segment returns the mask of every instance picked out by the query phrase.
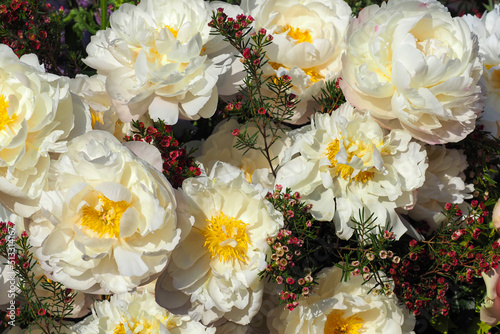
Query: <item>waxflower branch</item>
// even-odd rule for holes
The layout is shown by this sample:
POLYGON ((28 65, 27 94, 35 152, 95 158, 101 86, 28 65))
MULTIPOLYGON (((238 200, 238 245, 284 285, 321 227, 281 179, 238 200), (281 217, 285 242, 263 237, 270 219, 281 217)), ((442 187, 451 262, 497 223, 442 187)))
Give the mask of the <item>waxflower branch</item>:
POLYGON ((208 25, 214 29, 214 34, 219 34, 238 51, 240 60, 243 64, 247 74, 243 81, 245 85, 241 92, 246 96, 245 102, 241 99, 227 105, 224 111, 244 122, 250 122, 255 124, 264 141, 264 146, 258 146, 256 135, 249 136, 245 130, 232 133, 237 137, 236 148, 246 150, 252 149, 261 151, 269 163, 272 174, 276 177, 276 170, 270 152, 270 148, 283 133, 283 123, 291 119, 295 105, 298 101, 294 94, 289 93, 291 86, 291 78, 287 75, 271 78, 263 78, 263 72, 262 68, 267 63, 265 47, 270 44, 273 38, 264 28, 256 32, 252 30, 250 24, 255 20, 250 16, 241 14, 234 18, 228 17, 220 7, 212 16, 212 20, 208 25), (273 98, 266 96, 262 89, 264 85, 274 94, 273 98))
MULTIPOLYGON (((41 329, 45 334, 57 333, 61 333, 62 329, 67 326, 63 322, 64 318, 71 314, 76 293, 73 293, 70 289, 66 289, 62 284, 51 280, 43 275, 37 279, 35 272, 35 268, 38 264, 31 251, 27 233, 24 231, 20 237, 9 232, 16 229, 12 222, 0 222, 0 255, 9 260, 5 265, 12 265, 13 271, 18 281, 15 302, 16 308, 14 312, 16 319, 20 319, 20 326, 24 328, 34 325, 41 329), (48 294, 41 293, 41 291, 46 291, 48 294)), ((2 315, 7 316, 6 312, 2 312, 2 315)))

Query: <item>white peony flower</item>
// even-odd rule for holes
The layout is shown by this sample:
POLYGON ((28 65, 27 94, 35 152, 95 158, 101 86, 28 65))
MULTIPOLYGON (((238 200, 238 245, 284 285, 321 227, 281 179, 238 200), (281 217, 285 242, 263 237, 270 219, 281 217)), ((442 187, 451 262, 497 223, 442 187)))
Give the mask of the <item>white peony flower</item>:
POLYGON ((339 333, 395 334, 414 333, 415 319, 404 306, 400 306, 398 300, 395 295, 389 296, 382 294, 377 294, 369 289, 376 287, 373 280, 366 282, 361 276, 353 277, 346 282, 342 282, 342 269, 335 267, 323 269, 319 274, 318 284, 308 298, 300 301, 299 306, 291 311, 280 305, 268 314, 268 324, 271 334, 284 333, 288 334, 339 333))
POLYGON ((167 334, 178 334, 183 333, 187 334, 210 333, 215 333, 215 328, 207 328, 200 323, 196 322, 185 316, 177 316, 169 312, 157 304, 153 295, 146 291, 140 293, 130 293, 113 295, 108 302, 107 300, 96 302, 93 307, 92 314, 82 321, 73 326, 73 331, 78 334, 107 334, 130 333, 167 334))
POLYGON ((264 67, 265 76, 281 76, 286 74, 291 77, 293 86, 292 92, 302 101, 296 107, 291 122, 297 124, 304 124, 313 113, 313 107, 317 105, 313 99, 325 86, 325 82, 337 78, 341 68, 341 55, 345 49, 344 36, 351 17, 351 10, 348 4, 342 0, 243 0, 241 7, 255 18, 254 25, 256 31, 264 27, 273 37, 272 43, 265 49, 268 62, 264 67))
POLYGON ((28 218, 36 209, 37 202, 47 182, 47 173, 50 163, 50 154, 63 152, 67 140, 88 130, 90 124, 88 114, 83 104, 77 97, 70 94, 67 79, 46 73, 35 55, 31 54, 18 58, 8 46, 0 44, 0 203, 13 212, 28 218))
POLYGON ((172 188, 160 172, 134 155, 109 133, 95 130, 73 140, 68 145, 68 152, 63 154, 52 164, 50 172, 50 190, 42 194, 40 202, 41 210, 34 215, 29 227, 31 244, 40 263, 49 278, 60 282, 70 288, 92 293, 123 293, 151 280, 166 266, 170 253, 179 241, 180 234, 175 213, 176 203, 172 188))
MULTIPOLYGON (((206 169, 208 174, 216 162, 221 161, 226 162, 238 167, 244 172, 246 180, 250 183, 260 184, 267 188, 273 188, 274 178, 267 158, 262 154, 260 150, 253 150, 239 149, 234 147, 238 142, 237 137, 232 134, 235 129, 241 132, 246 131, 249 136, 257 134, 255 146, 264 147, 263 135, 259 131, 256 125, 252 123, 240 125, 235 119, 231 119, 218 125, 213 132, 202 145, 201 154, 197 159, 206 169)), ((277 131, 274 143, 270 146, 270 152, 274 170, 279 166, 280 162, 283 157, 284 150, 289 146, 289 141, 283 129, 277 131)), ((272 131, 276 128, 266 127, 267 140, 268 146, 273 140, 273 136, 272 131)))
POLYGON ((195 320, 200 320, 205 324, 227 320, 243 325, 248 324, 259 310, 264 290, 264 283, 257 274, 266 268, 266 255, 269 249, 266 238, 277 234, 283 223, 283 218, 261 194, 257 189, 246 181, 241 171, 233 166, 221 162, 212 168, 211 176, 185 179, 182 189, 187 202, 183 205, 179 204, 178 212, 179 220, 186 219, 194 226, 172 254, 171 261, 158 280, 155 293, 157 302, 172 312, 178 314, 188 314, 195 320))
POLYGON ((346 102, 332 115, 317 113, 311 125, 290 133, 295 142, 287 154, 291 159, 286 159, 278 172, 275 183, 299 192, 304 200, 313 204, 311 212, 316 219, 329 221, 333 218, 338 236, 344 239, 350 238, 353 232, 351 218, 359 220, 359 212, 363 210, 365 219, 372 214, 377 218, 376 224, 384 229, 387 222, 398 238, 407 230, 394 210, 399 207, 412 207, 415 201, 414 191, 423 185, 426 167, 426 153, 419 143, 412 142, 409 133, 403 130, 384 131, 368 114, 362 115, 346 102))
POLYGON ((465 184, 465 176, 464 171, 468 165, 465 156, 462 151, 454 149, 448 149, 443 146, 435 145, 437 146, 426 146, 428 161, 428 167, 426 171, 424 184, 418 189, 417 196, 417 201, 414 207, 408 211, 408 215, 414 220, 427 222, 431 230, 435 230, 446 217, 441 213, 446 203, 461 204, 466 199, 472 198, 471 194, 474 189, 474 184, 465 184))
POLYGON ((494 137, 500 137, 500 4, 496 4, 491 12, 485 12, 482 18, 470 15, 465 15, 464 19, 467 23, 474 34, 478 36, 479 44, 479 52, 484 66, 482 79, 480 82, 485 96, 484 109, 479 123, 484 125, 485 129, 490 132, 494 137))
POLYGON ((350 26, 347 36, 347 51, 342 57, 342 71, 340 85, 348 101, 362 111, 369 112, 378 122, 391 129, 404 129, 410 132, 413 137, 432 144, 460 141, 474 129, 476 119, 482 109, 481 92, 478 82, 481 76, 482 68, 478 55, 477 38, 473 37, 465 21, 459 17, 452 18, 446 7, 436 0, 390 0, 380 6, 374 5, 364 8, 350 26))
MULTIPOLYGON (((81 97, 83 101, 89 108, 91 115, 92 125, 92 129, 106 131, 114 135, 118 140, 123 141, 124 137, 132 134, 133 127, 131 122, 122 122, 119 118, 106 91, 105 84, 106 77, 102 75, 97 74, 90 77, 79 73, 76 77, 70 80, 70 91, 75 94, 81 97)), ((153 124, 147 113, 138 119, 148 126, 153 124)))
MULTIPOLYGON (((234 60, 229 53, 220 52, 221 45, 210 34, 208 24, 211 19, 211 12, 220 4, 213 4, 200 0, 177 1, 173 0, 143 0, 138 5, 124 4, 110 16, 110 27, 104 31, 98 31, 87 47, 88 56, 83 62, 97 70, 99 74, 106 76, 106 89, 121 120, 126 123, 148 112, 153 119, 161 118, 168 124, 175 124, 179 117, 183 119, 195 119, 212 116, 216 109, 218 98, 217 81, 219 76, 230 70, 234 60)), ((231 10, 237 12, 238 7, 226 5, 231 10)))

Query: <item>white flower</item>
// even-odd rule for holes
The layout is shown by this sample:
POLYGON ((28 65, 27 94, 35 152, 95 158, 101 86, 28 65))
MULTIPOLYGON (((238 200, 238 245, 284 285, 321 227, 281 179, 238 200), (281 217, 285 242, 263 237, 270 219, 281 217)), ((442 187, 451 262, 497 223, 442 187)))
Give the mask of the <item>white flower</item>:
POLYGON ((374 5, 364 8, 350 26, 347 36, 347 51, 342 57, 342 71, 340 85, 348 101, 359 109, 370 113, 378 122, 391 129, 404 129, 410 132, 413 137, 432 144, 460 141, 474 129, 476 119, 482 108, 480 100, 481 92, 478 82, 481 76, 482 68, 478 55, 477 38, 473 37, 465 21, 459 17, 453 18, 444 6, 436 0, 390 0, 380 6, 374 5))
POLYGON ((241 7, 255 18, 254 26, 256 30, 264 28, 273 36, 272 42, 266 49, 267 63, 264 68, 265 76, 281 76, 285 74, 291 76, 293 87, 292 91, 301 101, 296 107, 291 122, 297 124, 304 124, 312 114, 315 103, 312 97, 318 94, 325 86, 325 82, 337 78, 341 68, 341 55, 345 49, 344 36, 351 17, 351 10, 348 4, 342 0, 243 0, 241 7))
POLYGON ((208 25, 213 8, 207 2, 200 0, 179 1, 175 0, 143 0, 136 6, 124 4, 110 16, 110 27, 104 31, 98 31, 87 47, 88 57, 83 61, 97 70, 99 74, 106 76, 106 89, 121 120, 127 122, 137 118, 147 112, 154 119, 161 118, 168 124, 175 124, 179 117, 183 119, 195 119, 212 116, 216 109, 218 98, 217 81, 220 75, 231 69, 233 60, 228 53, 220 53, 220 46, 210 34, 208 25), (214 52, 220 54, 211 57, 214 52))
POLYGON ((197 322, 193 321, 188 317, 184 316, 177 316, 169 312, 157 304, 153 295, 146 291, 140 293, 133 293, 119 294, 111 296, 110 300, 99 301, 94 304, 91 315, 82 321, 73 326, 73 331, 78 334, 106 334, 129 333, 168 334, 178 334, 183 333, 187 334, 210 333, 215 333, 215 328, 208 328, 197 322))
POLYGON ((413 328, 415 324, 415 320, 404 306, 399 306, 396 296, 389 297, 383 294, 376 294, 369 290, 376 285, 372 280, 365 283, 361 276, 354 277, 345 282, 341 282, 342 274, 342 269, 334 267, 323 269, 319 275, 319 281, 308 299, 300 300, 299 306, 291 311, 280 306, 271 311, 268 317, 268 326, 272 334, 283 333, 289 334, 338 333, 373 333, 388 334, 413 333, 413 328))
POLYGON ((50 172, 50 190, 42 194, 40 202, 41 210, 35 214, 29 227, 31 244, 40 263, 49 278, 60 282, 70 288, 92 293, 121 293, 126 292, 154 278, 166 265, 171 251, 178 243, 180 234, 175 213, 176 203, 172 188, 161 173, 134 155, 109 133, 95 130, 73 140, 68 145, 68 151, 52 164, 50 172))
POLYGON ((484 66, 482 80, 480 81, 485 97, 485 104, 483 113, 479 123, 484 125, 486 130, 496 137, 500 136, 500 4, 496 4, 491 12, 485 12, 481 19, 475 16, 465 14, 464 19, 474 33, 478 36, 479 44, 479 52, 484 66))
POLYGON ((266 255, 269 249, 265 238, 276 235, 283 222, 283 216, 277 211, 261 196, 259 191, 245 180, 241 171, 235 167, 221 162, 212 168, 211 176, 185 179, 182 189, 187 202, 183 205, 179 204, 178 212, 179 220, 189 220, 193 226, 190 232, 174 251, 169 264, 158 280, 155 293, 157 302, 172 312, 178 314, 188 313, 194 320, 200 320, 206 325, 222 318, 243 325, 248 324, 260 308, 264 287, 258 273, 266 267, 266 255))
POLYGON ((37 202, 47 182, 47 173, 50 163, 50 154, 64 152, 66 140, 88 130, 89 125, 87 112, 82 102, 76 97, 70 94, 68 88, 68 80, 52 74, 45 73, 36 56, 32 54, 26 55, 19 59, 8 46, 0 44, 0 203, 13 212, 28 218, 36 209, 37 202))
MULTIPOLYGON (((235 129, 242 133, 245 131, 249 137, 257 134, 255 146, 264 147, 263 135, 258 130, 257 126, 253 123, 240 125, 234 118, 219 124, 214 130, 213 134, 203 143, 201 153, 197 160, 203 164, 209 174, 214 164, 218 161, 226 162, 238 167, 244 172, 246 180, 251 183, 260 184, 267 188, 272 188, 274 180, 268 161, 260 150, 253 150, 239 149, 235 147, 238 141, 236 136, 232 134, 235 129)), ((272 160, 273 168, 276 169, 280 163, 285 149, 288 145, 288 140, 285 132, 286 128, 278 130, 274 127, 266 126, 267 145, 273 142, 269 150, 272 160), (273 135, 273 131, 277 132, 273 135)))
POLYGON ((365 219, 372 214, 377 218, 375 224, 384 228, 387 222, 398 238, 407 230, 394 210, 398 207, 412 207, 415 201, 413 192, 423 185, 426 167, 426 155, 420 144, 410 141, 411 137, 408 132, 401 130, 383 130, 368 114, 362 115, 346 102, 332 115, 317 113, 311 125, 290 134, 295 141, 287 155, 293 158, 285 161, 278 173, 275 183, 299 192, 304 200, 313 204, 311 212, 316 219, 329 221, 333 218, 338 236, 344 239, 350 238, 353 232, 351 218, 359 220, 359 212, 363 210, 365 219))
POLYGON ((471 193, 474 189, 473 184, 464 184, 465 176, 464 171, 468 165, 465 156, 462 151, 454 149, 448 149, 444 146, 437 145, 433 146, 426 146, 428 161, 428 167, 426 171, 424 184, 418 189, 416 205, 412 209, 408 211, 408 215, 413 219, 419 221, 425 221, 433 231, 446 218, 442 213, 445 203, 462 204, 464 200, 472 197, 471 193))

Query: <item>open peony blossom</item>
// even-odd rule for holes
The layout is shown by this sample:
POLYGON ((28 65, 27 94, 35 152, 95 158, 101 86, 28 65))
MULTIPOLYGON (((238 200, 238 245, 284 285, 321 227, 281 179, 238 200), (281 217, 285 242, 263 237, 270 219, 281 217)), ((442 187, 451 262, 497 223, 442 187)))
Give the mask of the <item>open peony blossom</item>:
POLYGON ((313 204, 311 212, 316 219, 329 221, 333 218, 338 236, 344 239, 349 239, 353 232, 353 219, 359 220, 359 213, 364 210, 364 220, 372 214, 378 219, 374 223, 384 229, 387 222, 398 238, 407 230, 395 211, 397 207, 410 208, 415 202, 414 191, 424 184, 425 172, 427 167, 425 151, 420 144, 411 141, 409 133, 403 130, 388 131, 382 128, 367 114, 362 114, 347 103, 331 114, 316 114, 311 125, 302 128, 290 134, 294 142, 286 155, 292 159, 286 158, 276 177, 276 183, 300 193, 303 200, 313 204))
POLYGON ((186 316, 177 316, 169 312, 157 304, 153 295, 146 291, 141 292, 112 295, 109 301, 107 300, 96 302, 93 307, 92 314, 82 321, 73 326, 74 333, 79 334, 107 334, 130 333, 165 334, 175 334, 188 333, 190 334, 215 333, 215 328, 208 328, 186 316))
MULTIPOLYGON (((106 90, 110 96, 120 119, 125 122, 137 119, 148 111, 153 119, 161 118, 168 124, 175 124, 179 117, 183 119, 193 119, 212 116, 216 109, 219 91, 216 86, 219 76, 231 70, 234 60, 229 53, 220 52, 221 44, 210 33, 209 23, 212 10, 216 9, 216 5, 200 0, 143 0, 136 6, 126 3, 110 15, 110 27, 104 31, 98 31, 87 47, 88 57, 83 61, 106 77, 106 90)), ((237 12, 236 7, 226 5, 227 9, 237 12)))
POLYGON ((334 267, 323 269, 318 275, 318 284, 308 298, 300 301, 298 307, 290 311, 282 306, 277 307, 268 314, 268 325, 271 334, 352 333, 395 334, 411 333, 416 321, 404 305, 400 306, 395 295, 390 296, 379 294, 375 290, 369 291, 376 286, 372 280, 367 282, 360 276, 354 277, 342 283, 342 269, 334 267))
POLYGON ((370 113, 378 122, 391 129, 405 129, 414 137, 430 144, 434 144, 460 141, 474 129, 475 121, 483 106, 480 100, 481 92, 478 82, 481 76, 482 68, 478 53, 477 38, 473 37, 469 28, 463 19, 459 17, 452 18, 446 7, 436 0, 389 0, 380 6, 374 5, 364 8, 351 24, 346 38, 348 42, 346 52, 342 57, 342 69, 340 85, 347 100, 360 110, 370 113))
MULTIPOLYGON (((226 122, 220 123, 214 130, 213 134, 203 143, 201 153, 197 160, 202 163, 209 173, 213 166, 217 161, 221 161, 229 163, 239 168, 244 172, 246 180, 251 183, 260 184, 267 188, 273 188, 274 179, 268 161, 260 150, 250 150, 246 151, 235 147, 238 142, 238 138, 232 134, 235 129, 241 132, 245 131, 250 136, 257 134, 256 146, 261 147, 265 146, 262 134, 258 132, 258 128, 253 123, 240 125, 235 119, 231 119, 226 122)), ((270 148, 270 152, 273 165, 273 168, 277 168, 283 157, 284 150, 287 148, 289 141, 283 128, 276 133, 279 138, 275 137, 275 140, 270 148)), ((266 126, 267 144, 271 143, 273 139, 271 128, 266 126)))
POLYGON ((492 217, 494 228, 498 231, 496 232, 500 233, 500 199, 498 199, 493 211, 492 217))
POLYGON ((320 93, 325 86, 326 81, 333 80, 339 75, 341 67, 340 59, 345 47, 344 36, 351 17, 351 10, 348 4, 342 0, 264 0, 260 1, 252 0, 243 0, 241 7, 255 18, 254 25, 256 30, 263 28, 274 37, 272 42, 266 49, 266 55, 268 62, 264 68, 264 76, 281 76, 286 74, 291 77, 293 86, 292 91, 301 101, 296 106, 291 122, 297 124, 306 123, 313 112, 316 105, 313 97, 320 93))
POLYGON ((154 278, 166 265, 171 251, 177 245, 180 235, 175 212, 176 204, 172 188, 160 172, 134 155, 109 133, 95 130, 73 140, 68 145, 68 151, 52 164, 49 175, 50 190, 43 193, 40 200, 40 211, 34 215, 29 227, 31 243, 39 262, 49 278, 60 282, 69 288, 91 293, 121 293, 126 292, 154 278))
POLYGON ((444 146, 439 145, 431 146, 426 146, 428 160, 428 167, 426 171, 424 184, 418 189, 417 196, 417 201, 414 207, 408 211, 408 215, 413 219, 417 221, 426 221, 431 231, 435 230, 446 217, 442 212, 446 203, 460 204, 464 203, 464 199, 472 198, 472 193, 474 189, 473 184, 466 184, 464 171, 468 166, 464 152, 454 149, 448 149, 444 146))
POLYGON ((266 268, 266 255, 270 251, 266 241, 267 237, 276 235, 283 224, 283 218, 261 194, 255 187, 246 181, 241 171, 235 167, 224 163, 219 163, 212 168, 211 176, 185 179, 182 189, 187 203, 178 206, 179 221, 186 219, 191 222, 192 228, 172 254, 171 260, 166 269, 158 279, 155 293, 157 302, 175 314, 188 314, 195 320, 200 320, 205 324, 227 320, 243 325, 248 324, 259 310, 264 290, 264 283, 260 278, 259 273, 266 268))
POLYGON ((480 314, 480 320, 485 323, 491 326, 497 325, 500 321, 500 267, 482 273, 483 278, 486 286, 486 294, 485 300, 481 307, 480 314))
POLYGON ((490 131, 493 136, 500 137, 500 4, 496 4, 491 12, 485 12, 481 19, 475 16, 469 15, 464 16, 464 18, 475 35, 478 35, 479 45, 479 52, 484 66, 482 80, 480 81, 485 97, 484 106, 484 110, 479 121, 479 123, 484 125, 486 131, 490 131))
POLYGON ((90 119, 84 105, 79 98, 70 94, 68 80, 52 74, 45 73, 43 66, 39 64, 37 56, 33 54, 25 55, 19 59, 8 46, 0 44, 0 203, 13 212, 28 218, 36 209, 37 202, 47 182, 47 173, 50 163, 50 154, 60 153, 64 151, 66 141, 72 137, 83 133, 90 128, 90 119))

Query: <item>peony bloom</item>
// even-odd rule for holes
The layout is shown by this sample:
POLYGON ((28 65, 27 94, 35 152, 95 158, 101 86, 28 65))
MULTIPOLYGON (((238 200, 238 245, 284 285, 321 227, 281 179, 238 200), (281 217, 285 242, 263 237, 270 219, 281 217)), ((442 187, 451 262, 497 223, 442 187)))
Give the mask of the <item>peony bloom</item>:
POLYGON ((273 36, 272 43, 266 49, 266 54, 268 61, 264 68, 265 76, 275 76, 290 75, 293 86, 292 92, 302 101, 296 106, 291 122, 297 124, 304 124, 312 114, 316 105, 313 97, 320 93, 326 82, 337 78, 341 68, 341 55, 345 49, 344 37, 351 17, 351 10, 348 4, 342 0, 307 0, 303 1, 295 0, 243 0, 241 7, 255 18, 254 26, 256 30, 264 28, 273 36))
POLYGON ((243 325, 248 324, 259 310, 264 290, 264 283, 257 274, 266 268, 266 254, 270 251, 265 238, 276 235, 283 223, 282 216, 260 193, 254 186, 246 182, 242 172, 237 168, 225 163, 219 163, 213 167, 210 176, 186 179, 182 188, 186 201, 183 205, 179 204, 178 213, 180 221, 186 220, 192 223, 192 228, 172 254, 171 261, 158 280, 155 293, 157 302, 175 314, 188 314, 195 320, 200 320, 205 324, 227 320, 243 325))
POLYGON ((465 21, 459 17, 453 18, 444 6, 436 0, 390 0, 380 6, 374 5, 364 8, 350 26, 347 36, 347 51, 342 57, 342 78, 340 85, 347 100, 360 110, 370 113, 378 122, 391 129, 406 129, 413 137, 431 144, 436 144, 460 141, 474 129, 476 119, 482 109, 481 92, 478 82, 483 71, 478 54, 477 38, 473 37, 465 21))
MULTIPOLYGON (((109 132, 121 141, 127 135, 132 135, 132 123, 128 122, 124 123, 119 119, 117 114, 105 89, 105 77, 101 75, 97 74, 91 77, 79 74, 75 78, 70 80, 70 91, 74 94, 78 95, 89 108, 91 115, 92 129, 97 130, 101 130, 109 132)), ((146 124, 153 124, 146 113, 139 120, 146 124)))
POLYGON ((51 191, 43 192, 40 202, 41 210, 34 215, 29 227, 31 244, 40 263, 49 278, 60 282, 69 288, 91 293, 124 293, 153 279, 166 265, 171 251, 177 245, 180 235, 175 212, 176 204, 172 188, 160 172, 134 155, 109 133, 95 130, 73 140, 68 145, 68 152, 63 154, 53 163, 49 174, 51 191))
POLYGON ((482 272, 482 276, 485 282, 487 295, 483 304, 480 311, 480 320, 485 323, 491 326, 497 325, 500 321, 500 267, 494 269, 490 269, 487 273, 482 272))
POLYGON ((494 228, 500 233, 500 199, 498 199, 493 211, 492 218, 494 228))
POLYGON ((418 189, 417 196, 417 201, 414 207, 408 211, 408 215, 414 220, 427 222, 431 230, 435 230, 446 217, 441 213, 446 203, 460 204, 464 203, 464 199, 469 199, 474 188, 473 184, 466 184, 464 171, 468 166, 465 156, 462 151, 454 149, 448 149, 443 146, 435 145, 437 146, 426 146, 429 167, 427 168, 425 176, 425 181, 422 187, 418 189))
POLYGON ((35 210, 38 200, 47 183, 47 173, 50 163, 50 154, 60 153, 65 150, 65 144, 67 140, 88 130, 90 125, 88 114, 79 98, 70 94, 67 79, 51 74, 45 73, 43 66, 39 64, 36 56, 32 54, 26 55, 19 59, 8 46, 0 44, 0 203, 11 211, 28 218, 35 210))
POLYGON ((409 133, 403 130, 384 131, 368 114, 362 115, 346 102, 333 114, 316 114, 312 124, 291 133, 294 143, 286 155, 292 159, 285 159, 276 177, 276 183, 299 192, 304 200, 313 204, 311 212, 316 219, 329 221, 333 218, 338 236, 344 239, 349 239, 353 232, 352 218, 359 220, 359 213, 364 210, 364 219, 372 214, 377 217, 376 224, 383 228, 388 223, 398 238, 407 230, 394 209, 413 207, 415 200, 414 191, 423 185, 427 166, 425 152, 420 144, 411 141, 409 133))
POLYGON ((77 334, 105 334, 128 333, 171 334, 190 333, 188 334, 215 333, 215 328, 207 328, 198 322, 192 321, 189 317, 183 316, 177 316, 169 312, 157 304, 153 295, 145 291, 141 292, 112 295, 109 301, 105 300, 96 302, 93 307, 92 314, 80 322, 73 326, 72 330, 77 334))
POLYGON ((272 310, 268 316, 268 324, 271 334, 284 333, 288 334, 337 333, 371 333, 390 334, 411 333, 415 324, 415 319, 404 306, 400 306, 395 295, 389 296, 382 294, 377 294, 369 289, 376 287, 373 279, 365 283, 361 276, 353 277, 346 282, 342 282, 342 269, 334 267, 324 269, 320 272, 318 284, 308 298, 300 301, 298 307, 290 311, 281 305, 272 310))
MULTIPOLYGON (((229 53, 221 52, 221 44, 210 33, 209 23, 213 7, 207 2, 200 0, 177 1, 173 0, 143 0, 138 5, 124 4, 110 16, 110 27, 104 31, 98 31, 87 47, 88 57, 83 61, 106 77, 106 89, 117 112, 120 119, 125 122, 137 119, 148 111, 152 119, 164 119, 167 124, 175 124, 179 118, 192 120, 212 116, 216 109, 218 98, 217 83, 219 76, 230 70, 234 60, 229 53)), ((228 9, 236 12, 238 8, 227 5, 228 9)))
MULTIPOLYGON (((260 184, 267 188, 273 188, 274 178, 268 161, 260 150, 251 150, 239 149, 234 147, 238 142, 238 138, 231 133, 236 129, 240 132, 246 131, 249 136, 257 134, 257 140, 256 145, 260 147, 264 147, 263 137, 254 124, 240 125, 235 119, 231 119, 226 122, 220 123, 214 130, 213 134, 203 143, 201 153, 197 160, 202 163, 209 173, 213 166, 218 161, 226 162, 238 167, 244 172, 246 180, 251 183, 260 184)), ((283 157, 284 150, 288 145, 288 141, 285 131, 278 131, 276 136, 279 136, 270 148, 271 157, 275 170, 283 157)), ((271 127, 266 127, 268 137, 267 142, 271 142, 272 138, 271 127)))
POLYGON ((470 15, 463 16, 465 20, 474 34, 478 36, 479 44, 479 53, 482 59, 483 65, 483 75, 480 84, 482 87, 485 98, 484 110, 478 123, 485 125, 485 130, 490 131, 493 136, 500 137, 500 4, 496 4, 491 12, 485 12, 482 18, 470 15))

